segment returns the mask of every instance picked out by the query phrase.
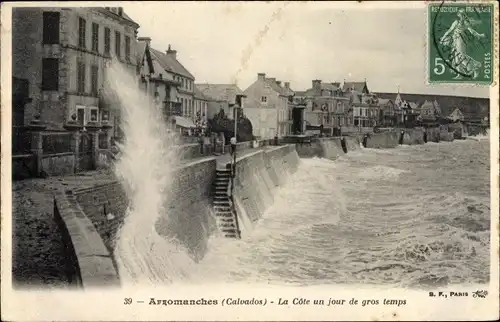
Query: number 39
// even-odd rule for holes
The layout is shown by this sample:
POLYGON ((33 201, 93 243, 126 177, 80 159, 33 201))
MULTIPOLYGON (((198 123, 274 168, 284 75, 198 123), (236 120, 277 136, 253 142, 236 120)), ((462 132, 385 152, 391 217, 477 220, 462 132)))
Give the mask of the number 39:
POLYGON ((434 64, 435 66, 433 70, 434 74, 439 75, 440 75, 444 74, 445 70, 445 66, 442 62, 443 59, 438 57, 436 57, 434 61, 434 64))

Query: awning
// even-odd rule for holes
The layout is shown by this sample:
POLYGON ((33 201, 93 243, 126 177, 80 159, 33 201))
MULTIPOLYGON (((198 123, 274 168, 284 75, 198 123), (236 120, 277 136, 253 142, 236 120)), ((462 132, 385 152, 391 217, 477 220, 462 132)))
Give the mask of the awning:
POLYGON ((192 120, 188 118, 180 116, 174 116, 175 124, 178 126, 185 128, 196 128, 196 126, 192 120))

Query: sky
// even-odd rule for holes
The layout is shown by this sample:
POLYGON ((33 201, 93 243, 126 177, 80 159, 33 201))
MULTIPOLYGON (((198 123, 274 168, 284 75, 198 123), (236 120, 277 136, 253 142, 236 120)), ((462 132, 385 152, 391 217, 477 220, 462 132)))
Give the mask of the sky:
POLYGON ((289 81, 293 90, 305 90, 310 88, 312 79, 319 79, 325 82, 360 81, 367 80, 369 89, 375 92, 397 92, 399 86, 401 93, 435 94, 480 97, 489 97, 489 90, 487 86, 426 85, 426 34, 427 26, 426 9, 422 3, 389 3, 293 2, 127 2, 122 5, 126 13, 140 25, 139 36, 152 38, 152 48, 164 51, 171 45, 177 52, 178 59, 196 78, 196 83, 237 84, 243 91, 256 80, 258 72, 285 82, 289 81))

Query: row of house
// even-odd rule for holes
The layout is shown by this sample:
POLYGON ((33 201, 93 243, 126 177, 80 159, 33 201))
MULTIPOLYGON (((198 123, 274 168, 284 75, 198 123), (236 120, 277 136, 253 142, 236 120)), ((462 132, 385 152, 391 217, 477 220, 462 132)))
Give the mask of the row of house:
POLYGON ((309 129, 322 129, 330 132, 379 126, 393 126, 420 119, 432 121, 442 113, 437 101, 426 101, 421 104, 407 101, 398 93, 394 100, 380 98, 369 90, 366 80, 362 81, 324 82, 320 80, 313 80, 310 88, 304 91, 294 91, 288 82, 283 82, 259 72, 254 82, 243 91, 235 84, 202 84, 196 82, 196 78, 180 61, 176 50, 170 45, 164 51, 153 48, 149 37, 137 37, 139 26, 120 7, 114 8, 40 8, 17 8, 13 10, 13 126, 23 126, 37 118, 51 130, 63 130, 68 122, 75 121, 84 126, 89 122, 105 123, 110 126, 109 137, 120 138, 120 111, 117 100, 111 100, 103 94, 110 59, 114 57, 133 73, 137 75, 139 85, 155 103, 161 106, 167 119, 182 129, 205 128, 209 120, 214 118, 221 111, 234 120, 236 107, 240 108, 246 118, 251 122, 254 136, 263 138, 280 137, 292 134, 303 134, 309 129))

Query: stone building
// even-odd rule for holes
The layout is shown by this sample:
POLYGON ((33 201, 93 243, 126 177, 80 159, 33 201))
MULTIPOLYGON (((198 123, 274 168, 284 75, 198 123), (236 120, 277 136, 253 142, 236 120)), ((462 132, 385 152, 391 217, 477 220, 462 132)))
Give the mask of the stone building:
POLYGON ((292 121, 292 108, 290 103, 293 93, 288 84, 288 88, 282 86, 280 81, 277 81, 276 78, 266 78, 266 73, 259 73, 257 76, 257 80, 247 88, 244 92, 250 102, 254 104, 251 108, 271 108, 275 110, 276 114, 276 124, 270 128, 262 128, 264 132, 274 131, 276 136, 280 137, 288 135, 291 133, 292 121))
POLYGON ((137 49, 138 53, 137 57, 138 61, 138 72, 140 79, 140 86, 147 94, 150 99, 150 103, 160 106, 164 112, 165 119, 167 120, 172 116, 182 116, 182 104, 177 99, 178 88, 182 85, 173 79, 172 74, 166 72, 169 66, 152 54, 150 44, 152 38, 146 37, 139 37, 137 49))
POLYGON ((339 82, 325 83, 320 80, 312 80, 312 87, 304 92, 297 93, 295 97, 296 101, 304 101, 306 105, 305 118, 308 125, 315 127, 322 126, 325 131, 330 131, 331 134, 335 134, 340 131, 341 127, 350 125, 348 116, 349 110, 349 98, 345 96, 339 82))
POLYGON ((353 82, 344 80, 343 89, 344 95, 349 96, 352 113, 351 119, 353 126, 359 128, 377 126, 380 112, 380 108, 378 104, 378 97, 369 91, 366 80, 362 82, 357 81, 353 82))
POLYGON ((454 122, 458 121, 462 121, 463 122, 465 120, 464 115, 459 108, 455 108, 452 113, 448 116, 448 120, 449 119, 454 122))
POLYGON ((424 121, 434 121, 438 118, 441 113, 440 107, 437 101, 433 101, 426 100, 423 104, 418 107, 418 111, 419 111, 421 119, 424 121))
POLYGON ((397 125, 396 124, 397 118, 395 109, 395 105, 391 99, 387 99, 379 98, 378 101, 378 105, 380 110, 379 113, 379 125, 389 127, 397 125))
POLYGON ((162 67, 166 74, 165 76, 179 84, 176 90, 176 96, 171 98, 174 99, 181 104, 182 116, 192 121, 193 123, 195 116, 195 109, 194 105, 195 99, 194 86, 195 78, 184 66, 178 59, 177 55, 177 51, 172 49, 170 44, 165 52, 154 49, 150 47, 153 59, 157 61, 162 67))
POLYGON ((215 115, 219 113, 222 109, 229 118, 234 119, 234 106, 238 105, 240 109, 244 109, 246 105, 244 92, 235 84, 210 84, 206 83, 202 84, 195 84, 198 91, 205 97, 207 105, 207 110, 206 115, 207 119, 213 119, 215 115))
POLYGON ((207 124, 208 118, 208 105, 210 101, 210 98, 206 96, 198 89, 195 84, 194 91, 194 113, 195 117, 194 122, 197 127, 205 128, 207 124))
POLYGON ((107 121, 112 125, 119 120, 118 109, 113 108, 113 104, 103 104, 101 93, 106 75, 106 67, 112 56, 116 57, 121 63, 135 73, 136 67, 136 36, 139 25, 123 12, 123 8, 100 8, 27 7, 13 9, 12 41, 13 77, 27 86, 31 102, 25 105, 14 104, 13 109, 18 121, 27 124, 37 115, 49 130, 62 130, 67 122, 74 119, 83 126, 90 121, 107 121))

